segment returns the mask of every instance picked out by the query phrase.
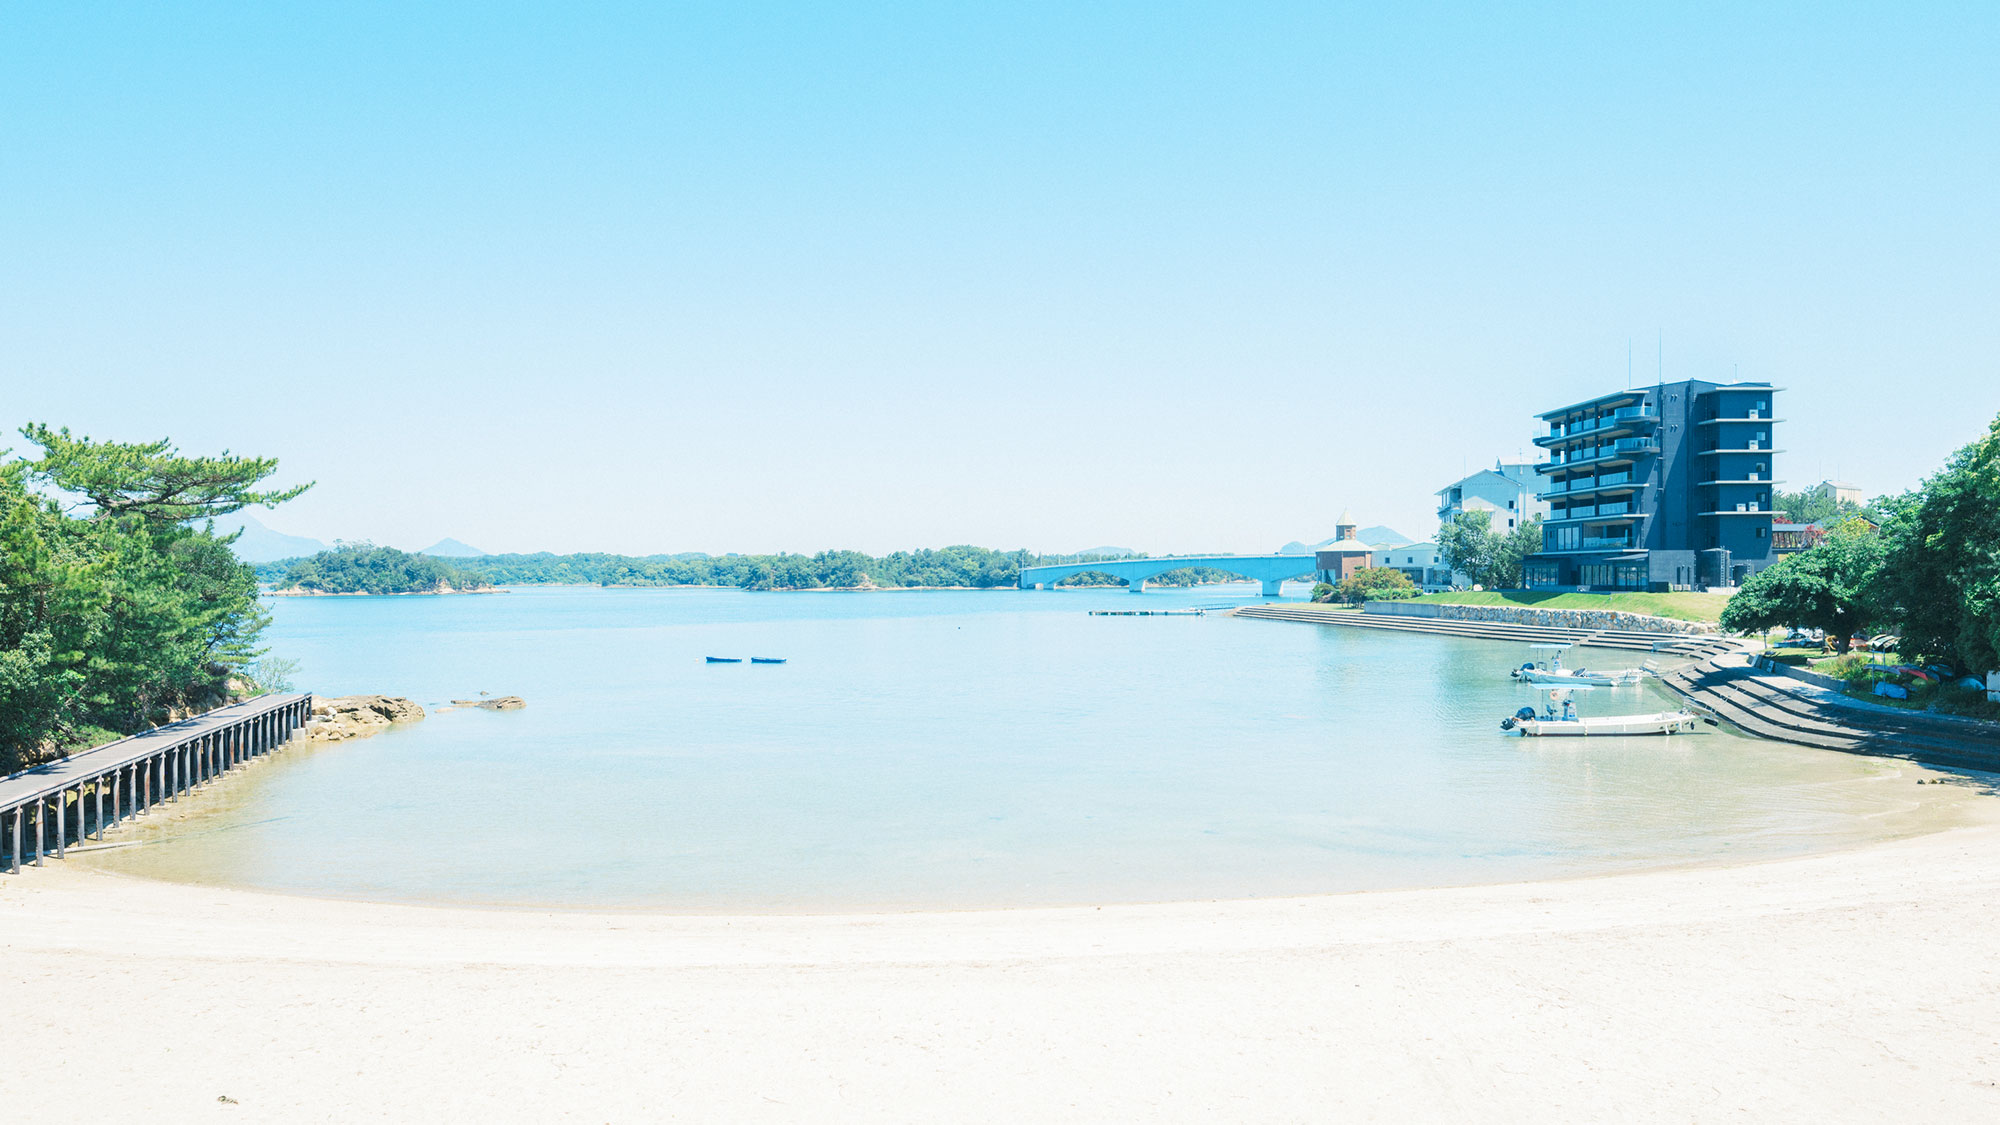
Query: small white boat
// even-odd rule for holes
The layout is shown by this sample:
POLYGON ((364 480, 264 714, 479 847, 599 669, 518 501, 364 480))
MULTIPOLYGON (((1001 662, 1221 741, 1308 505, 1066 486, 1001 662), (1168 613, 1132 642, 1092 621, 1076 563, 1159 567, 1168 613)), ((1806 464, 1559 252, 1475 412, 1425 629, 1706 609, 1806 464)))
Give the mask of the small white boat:
POLYGON ((1531 683, 1582 686, 1616 686, 1640 683, 1646 673, 1642 668, 1629 668, 1604 670, 1568 669, 1561 666, 1561 652, 1573 646, 1566 644, 1537 644, 1529 647, 1539 655, 1510 672, 1511 677, 1531 683))
POLYGON ((1574 692, 1588 689, 1586 685, 1542 684, 1537 688, 1547 693, 1543 710, 1539 713, 1527 706, 1501 721, 1502 731, 1517 730, 1526 737, 1591 737, 1695 733, 1701 717, 1689 710, 1611 716, 1583 717, 1576 711, 1574 692))

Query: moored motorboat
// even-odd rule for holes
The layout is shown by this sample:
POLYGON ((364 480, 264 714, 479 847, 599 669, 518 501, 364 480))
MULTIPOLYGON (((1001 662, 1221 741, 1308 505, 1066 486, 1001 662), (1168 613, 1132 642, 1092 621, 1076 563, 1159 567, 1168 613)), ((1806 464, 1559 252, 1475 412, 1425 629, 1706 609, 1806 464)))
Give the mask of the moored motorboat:
POLYGON ((786 658, 751 658, 750 662, 754 664, 765 664, 769 665, 786 663, 786 658))
POLYGON ((1573 645, 1550 643, 1529 646, 1539 655, 1509 672, 1513 678, 1536 684, 1548 684, 1599 687, 1635 684, 1641 681, 1646 673, 1642 668, 1630 668, 1605 670, 1567 669, 1561 665, 1561 653, 1573 645))
POLYGON ((1695 733, 1701 718, 1692 711, 1684 710, 1613 716, 1584 717, 1577 712, 1574 692, 1590 689, 1588 685, 1540 684, 1537 688, 1547 693, 1545 705, 1539 714, 1533 707, 1525 707, 1500 722, 1502 731, 1519 731, 1523 736, 1546 737, 1591 737, 1695 733))
POLYGON ((707 656, 705 662, 713 664, 739 663, 743 662, 742 658, 738 658, 707 656))

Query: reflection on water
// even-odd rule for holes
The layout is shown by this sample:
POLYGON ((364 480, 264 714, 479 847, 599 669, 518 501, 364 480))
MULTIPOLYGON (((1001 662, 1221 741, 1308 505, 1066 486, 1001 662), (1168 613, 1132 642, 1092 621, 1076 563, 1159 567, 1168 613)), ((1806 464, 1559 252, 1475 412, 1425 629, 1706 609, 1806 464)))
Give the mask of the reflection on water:
MULTIPOLYGON (((379 690, 436 705, 483 690, 525 696, 524 712, 450 711, 370 740, 275 756, 136 826, 126 837, 144 845, 95 853, 91 862, 149 876, 370 899, 656 907, 703 911, 1038 904, 1254 896, 1511 880, 1828 848, 1952 824, 1970 795, 1959 787, 1915 785, 1915 766, 1742 739, 1712 727, 1691 737, 1535 741, 1501 735, 1497 722, 1532 696, 1505 673, 1522 655, 1510 644, 1219 617, 1088 617, 1087 610, 1253 601, 1254 586, 1133 596, 1120 590, 782 594, 703 590, 532 589, 482 597, 280 599, 272 644, 302 662, 299 684, 326 695, 379 690), (789 657, 784 666, 706 665, 705 655, 789 657)), ((1652 686, 1592 692, 1590 711, 1661 710, 1670 698, 1652 686)), ((1593 665, 1634 663, 1639 655, 1591 652, 1593 665)))

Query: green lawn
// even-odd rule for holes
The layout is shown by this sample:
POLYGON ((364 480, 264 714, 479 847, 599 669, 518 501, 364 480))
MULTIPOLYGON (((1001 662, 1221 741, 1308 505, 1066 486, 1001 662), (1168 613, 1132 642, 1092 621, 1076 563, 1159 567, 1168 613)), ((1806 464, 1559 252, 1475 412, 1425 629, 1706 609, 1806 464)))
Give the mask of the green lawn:
POLYGON ((1682 592, 1569 593, 1522 591, 1482 591, 1427 594, 1411 600, 1456 604, 1517 606, 1559 609, 1588 609, 1621 611, 1692 621, 1716 622, 1729 594, 1682 592))

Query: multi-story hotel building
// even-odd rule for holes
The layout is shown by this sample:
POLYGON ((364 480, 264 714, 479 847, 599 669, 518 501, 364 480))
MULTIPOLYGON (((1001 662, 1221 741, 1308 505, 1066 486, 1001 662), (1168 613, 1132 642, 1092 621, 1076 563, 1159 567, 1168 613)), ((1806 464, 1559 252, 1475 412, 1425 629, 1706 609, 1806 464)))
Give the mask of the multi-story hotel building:
POLYGON ((1525 563, 1525 584, 1535 588, 1664 589, 1729 585, 1776 560, 1772 550, 1774 438, 1773 395, 1779 389, 1767 383, 1719 383, 1691 380, 1604 395, 1539 415, 1548 430, 1534 440, 1550 452, 1550 460, 1537 468, 1547 482, 1540 496, 1552 506, 1544 524, 1544 548, 1525 563))

